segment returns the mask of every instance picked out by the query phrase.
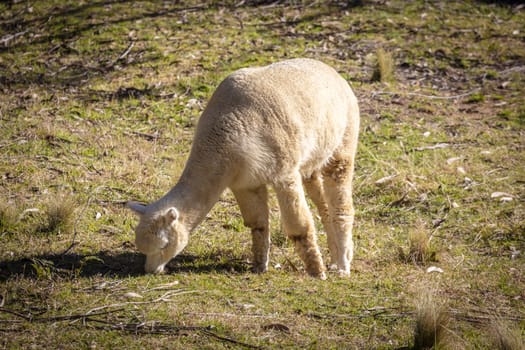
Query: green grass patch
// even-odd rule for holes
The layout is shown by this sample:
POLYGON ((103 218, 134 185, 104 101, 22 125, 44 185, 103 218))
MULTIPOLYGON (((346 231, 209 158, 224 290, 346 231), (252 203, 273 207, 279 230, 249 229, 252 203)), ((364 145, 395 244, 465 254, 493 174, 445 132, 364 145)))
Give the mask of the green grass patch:
MULTIPOLYGON (((68 1, 0 3, 0 244, 0 345, 5 348, 167 348, 196 349, 263 348, 382 349, 433 346, 455 348, 502 348, 524 337, 525 307, 523 289, 525 198, 523 126, 524 122, 523 35, 524 11, 515 5, 480 2, 393 2, 282 2, 224 1, 205 4, 194 2, 113 1, 82 3, 68 1), (143 275, 144 258, 133 246, 136 217, 123 206, 127 200, 153 201, 170 189, 182 172, 198 118, 219 81, 240 67, 262 65, 292 57, 312 57, 329 63, 350 82, 360 102, 362 122, 354 185, 356 216, 354 228, 355 256, 350 279, 329 273, 327 282, 307 278, 291 243, 282 232, 275 196, 270 195, 272 248, 269 272, 260 276, 251 273, 251 238, 231 193, 227 192, 191 236, 187 249, 167 265, 167 273, 160 276, 143 275), (428 304, 413 303, 430 290, 435 299, 428 304)), ((326 235, 318 236, 325 261, 329 261, 326 235)), ((323 229, 316 216, 316 228, 323 229)))

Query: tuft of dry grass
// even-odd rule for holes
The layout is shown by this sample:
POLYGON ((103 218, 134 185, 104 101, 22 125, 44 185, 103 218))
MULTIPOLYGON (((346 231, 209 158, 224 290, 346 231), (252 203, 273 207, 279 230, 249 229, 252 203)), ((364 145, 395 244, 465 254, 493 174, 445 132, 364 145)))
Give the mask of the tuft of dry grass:
POLYGON ((57 197, 49 199, 46 204, 44 212, 45 214, 44 221, 39 229, 40 232, 54 234, 63 233, 67 233, 71 231, 73 227, 73 220, 76 207, 76 202, 72 197, 65 195, 58 195, 57 197))
POLYGON ((16 209, 12 205, 1 203, 0 206, 0 235, 11 232, 15 229, 17 221, 18 221, 16 209))
POLYGON ((490 342, 493 348, 499 350, 521 350, 525 349, 525 345, 521 337, 520 331, 509 324, 501 320, 493 320, 488 326, 488 331, 490 342))
POLYGON ((416 227, 411 229, 408 234, 408 253, 405 253, 402 248, 399 248, 399 255, 401 260, 407 263, 413 263, 417 265, 423 265, 429 262, 436 260, 436 253, 435 249, 431 244, 431 237, 423 224, 418 224, 416 227))
POLYGON ((449 317, 442 302, 436 300, 433 291, 424 291, 416 306, 416 323, 414 333, 414 342, 413 349, 416 350, 437 348, 442 349, 451 348, 448 345, 450 341, 447 335, 447 330, 449 322, 449 317))
POLYGON ((386 51, 382 48, 378 48, 376 52, 376 65, 374 68, 372 79, 374 81, 379 81, 385 83, 394 82, 394 70, 395 66, 393 57, 390 52, 386 51))

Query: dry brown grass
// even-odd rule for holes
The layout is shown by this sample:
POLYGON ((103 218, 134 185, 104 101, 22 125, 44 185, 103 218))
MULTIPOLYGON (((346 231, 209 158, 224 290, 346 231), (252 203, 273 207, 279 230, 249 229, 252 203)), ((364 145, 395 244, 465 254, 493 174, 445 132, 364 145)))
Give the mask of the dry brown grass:
POLYGON ((388 83, 393 82, 395 78, 394 75, 395 65, 393 57, 390 52, 386 51, 382 48, 378 48, 376 52, 376 65, 374 68, 372 79, 374 81, 380 81, 384 83, 388 83))
POLYGON ((499 320, 495 320, 488 325, 488 331, 490 342, 493 348, 499 350, 521 350, 525 349, 525 345, 521 337, 520 331, 507 322, 499 320))
POLYGON ((451 348, 447 329, 450 321, 449 317, 442 302, 437 300, 436 299, 432 291, 424 291, 416 306, 416 324, 414 332, 414 344, 413 349, 417 350, 434 348, 445 349, 451 348))
POLYGON ((44 233, 54 234, 65 233, 70 233, 73 228, 75 210, 77 205, 74 199, 68 195, 58 195, 58 196, 48 199, 45 205, 44 216, 43 221, 38 231, 44 233))
POLYGON ((431 236, 424 224, 420 222, 414 227, 409 230, 408 235, 408 252, 405 252, 400 246, 399 251, 399 256, 402 261, 406 263, 412 263, 418 265, 423 265, 436 260, 436 249, 431 243, 431 236))
POLYGON ((12 205, 4 203, 0 203, 0 236, 6 233, 10 233, 11 231, 15 229, 17 221, 17 213, 15 207, 12 205))

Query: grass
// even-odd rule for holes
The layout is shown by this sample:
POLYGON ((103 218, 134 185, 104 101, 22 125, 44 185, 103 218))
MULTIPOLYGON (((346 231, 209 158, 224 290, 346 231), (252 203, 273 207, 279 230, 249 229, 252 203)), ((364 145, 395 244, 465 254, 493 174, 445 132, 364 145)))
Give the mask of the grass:
POLYGON ((419 301, 416 306, 416 323, 414 333, 414 341, 413 350, 431 349, 447 349, 452 348, 447 332, 448 324, 450 320, 445 307, 442 302, 438 301, 431 291, 423 290, 419 301))
POLYGON ((76 206, 73 199, 64 195, 56 195, 47 200, 46 207, 44 213, 44 220, 38 231, 48 234, 72 233, 75 211, 76 206))
POLYGON ((411 230, 408 234, 408 254, 402 256, 405 261, 423 265, 427 264, 431 262, 436 261, 436 251, 431 245, 431 237, 428 233, 427 229, 423 225, 419 224, 415 229, 411 230))
POLYGON ((386 51, 382 48, 378 48, 376 52, 376 65, 374 69, 372 77, 372 81, 379 81, 385 83, 394 82, 394 71, 395 67, 394 60, 391 53, 386 51))
POLYGON ((525 346, 522 336, 519 330, 505 322, 495 319, 489 325, 489 335, 493 348, 500 350, 510 350, 523 349, 525 346))
MULTIPOLYGON (((210 6, 195 2, 107 1, 79 2, 50 0, 35 2, 3 2, 0 6, 0 332, 1 348, 145 348, 224 349, 228 348, 393 349, 414 347, 416 325, 434 340, 444 334, 449 347, 472 349, 490 348, 525 335, 525 257, 525 196, 523 124, 525 12, 511 3, 398 1, 322 2, 213 2, 210 6), (282 233, 275 197, 270 195, 272 247, 269 273, 257 276, 250 272, 251 241, 231 193, 227 192, 193 234, 185 251, 168 264, 166 275, 143 275, 144 257, 133 248, 135 216, 123 206, 127 200, 152 201, 172 187, 184 167, 198 118, 216 85, 234 69, 300 56, 320 59, 335 67, 351 84, 360 102, 362 122, 355 180, 355 258, 349 280, 330 273, 326 282, 306 277, 293 247, 282 233), (514 330, 510 338, 491 323, 494 318, 514 330), (431 285, 434 298, 425 304, 415 304, 431 285), (390 71, 395 77, 395 84, 384 82, 390 71), (433 265, 444 272, 425 272, 433 265), (447 316, 446 330, 437 326, 447 316)), ((325 258, 327 254, 326 235, 318 236, 325 258)))

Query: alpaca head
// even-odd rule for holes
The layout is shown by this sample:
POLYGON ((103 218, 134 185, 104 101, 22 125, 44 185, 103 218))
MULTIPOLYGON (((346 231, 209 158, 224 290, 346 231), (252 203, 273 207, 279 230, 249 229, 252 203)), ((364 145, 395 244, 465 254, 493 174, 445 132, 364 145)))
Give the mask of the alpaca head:
POLYGON ((179 213, 176 208, 172 207, 161 211, 153 211, 147 206, 134 202, 129 202, 128 207, 136 213, 140 219, 139 223, 135 229, 135 243, 138 250, 146 255, 145 271, 148 273, 162 273, 165 265, 184 248, 187 243, 188 234, 183 228, 179 221, 179 213))

